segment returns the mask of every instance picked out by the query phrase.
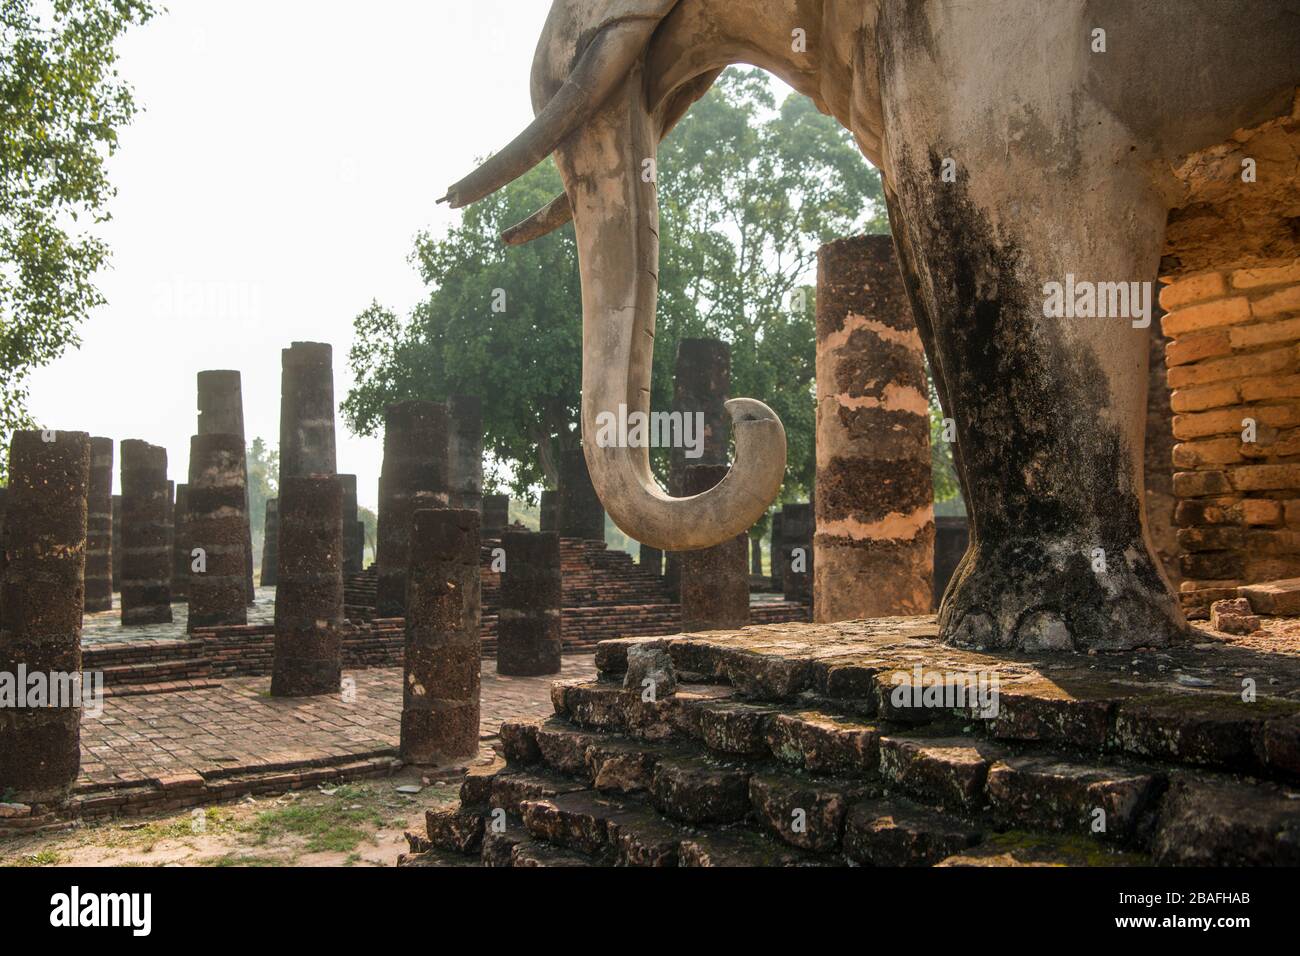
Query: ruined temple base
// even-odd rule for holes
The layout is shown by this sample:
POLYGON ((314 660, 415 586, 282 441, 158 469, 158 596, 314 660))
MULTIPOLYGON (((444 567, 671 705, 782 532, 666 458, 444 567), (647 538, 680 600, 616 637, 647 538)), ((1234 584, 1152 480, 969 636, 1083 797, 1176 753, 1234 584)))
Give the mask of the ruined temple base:
POLYGON ((500 732, 502 760, 467 773, 457 808, 433 810, 400 865, 582 866, 597 865, 719 866, 862 865, 890 866, 1300 864, 1300 653, 1262 635, 1229 639, 1198 628, 1187 644, 1170 650, 1088 655, 990 655, 940 645, 933 617, 914 617, 820 625, 786 624, 704 634, 604 641, 596 650, 597 678, 552 683, 553 718, 504 722, 500 732), (622 687, 631 647, 666 648, 680 684, 675 694, 650 703, 622 687), (923 695, 930 674, 954 689, 965 674, 998 681, 994 712, 923 695), (920 700, 897 692, 896 674, 913 681, 921 674, 920 700), (493 828, 494 810, 506 811, 504 831, 493 828), (1246 680, 1253 681, 1255 702, 1241 700, 1246 680))

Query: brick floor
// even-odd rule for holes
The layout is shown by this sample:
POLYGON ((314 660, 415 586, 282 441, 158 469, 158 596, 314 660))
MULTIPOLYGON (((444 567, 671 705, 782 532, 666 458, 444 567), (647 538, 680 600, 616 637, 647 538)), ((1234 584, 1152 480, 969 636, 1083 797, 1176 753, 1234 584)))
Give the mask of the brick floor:
MULTIPOLYGON (((106 698, 102 715, 82 721, 82 770, 77 789, 82 792, 196 775, 208 777, 253 770, 277 770, 397 754, 401 702, 401 669, 384 668, 344 672, 345 692, 353 680, 354 693, 295 699, 274 699, 269 696, 270 677, 230 678, 213 687, 187 691, 106 698)), ((481 735, 493 737, 504 719, 550 714, 549 687, 555 677, 514 678, 497 676, 494 661, 483 661, 481 735)), ((591 656, 566 656, 560 678, 590 678, 595 672, 591 656)))

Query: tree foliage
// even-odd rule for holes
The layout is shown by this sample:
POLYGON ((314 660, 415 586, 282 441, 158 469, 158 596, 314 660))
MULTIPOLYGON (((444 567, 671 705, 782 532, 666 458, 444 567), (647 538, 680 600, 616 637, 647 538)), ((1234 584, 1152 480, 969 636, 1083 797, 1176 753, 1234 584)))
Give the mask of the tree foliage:
MULTIPOLYGON (((814 302, 809 283, 820 243, 857 232, 885 230, 879 176, 862 158, 847 132, 802 96, 790 95, 778 107, 767 78, 757 69, 728 70, 661 145, 658 166, 661 217, 660 276, 652 407, 671 407, 674 355, 682 337, 719 337, 732 345, 732 392, 769 402, 785 422, 790 449, 785 496, 805 498, 812 484, 814 419, 814 302)), ((355 433, 372 434, 381 428, 385 404, 408 397, 441 400, 460 391, 483 397, 486 446, 501 466, 494 477, 520 497, 554 478, 558 452, 576 444, 581 375, 580 286, 572 225, 518 249, 502 247, 497 235, 560 192, 560 177, 549 160, 503 190, 466 210, 460 224, 441 238, 420 234, 412 258, 430 292, 406 320, 376 302, 358 316, 349 360, 357 383, 342 405, 345 418, 355 433)))
POLYGON ((109 255, 105 244, 84 227, 108 220, 107 204, 114 193, 103 166, 118 146, 118 133, 138 111, 130 89, 116 72, 115 42, 130 26, 144 23, 158 12, 150 0, 0 0, 0 435, 34 424, 26 408, 28 375, 77 343, 77 327, 103 299, 92 280, 109 255))

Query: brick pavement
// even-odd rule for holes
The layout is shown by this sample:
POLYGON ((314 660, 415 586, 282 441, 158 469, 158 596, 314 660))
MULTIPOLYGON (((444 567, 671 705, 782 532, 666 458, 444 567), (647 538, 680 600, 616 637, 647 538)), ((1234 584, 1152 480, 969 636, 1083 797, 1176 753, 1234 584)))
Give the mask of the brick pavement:
MULTIPOLYGON (((401 706, 401 669, 378 668, 344 672, 345 693, 310 698, 274 699, 269 696, 269 677, 230 678, 213 687, 168 693, 105 698, 103 715, 82 721, 82 768, 76 791, 81 796, 133 787, 164 787, 170 781, 210 781, 233 776, 340 765, 396 756, 401 706)), ((514 678, 497 676, 493 661, 483 661, 481 736, 491 738, 505 719, 542 716, 551 712, 549 690, 553 677, 514 678)), ((561 678, 585 678, 594 675, 594 661, 588 656, 565 657, 561 678)))

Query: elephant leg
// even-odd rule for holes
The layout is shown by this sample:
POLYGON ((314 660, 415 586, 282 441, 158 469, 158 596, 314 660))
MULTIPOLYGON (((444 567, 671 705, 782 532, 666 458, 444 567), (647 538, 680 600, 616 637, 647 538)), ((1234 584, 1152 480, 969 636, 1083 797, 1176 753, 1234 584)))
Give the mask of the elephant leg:
POLYGON ((1186 631, 1186 623, 1146 535, 1143 488, 1147 339, 1166 210, 1146 170, 1130 159, 1129 134, 1086 100, 1083 65, 1072 67, 1068 56, 1027 63, 1023 51, 1054 43, 1073 50, 1074 37, 1037 36, 1038 20, 989 27, 978 20, 983 5, 885 2, 881 20, 881 81, 884 92, 885 154, 896 238, 935 370, 957 427, 959 458, 971 521, 970 549, 948 589, 939 617, 943 640, 963 646, 1041 650, 1121 649, 1165 645, 1186 631), (943 31, 926 22, 920 7, 946 17, 943 31))

